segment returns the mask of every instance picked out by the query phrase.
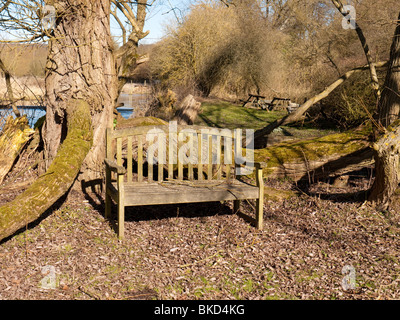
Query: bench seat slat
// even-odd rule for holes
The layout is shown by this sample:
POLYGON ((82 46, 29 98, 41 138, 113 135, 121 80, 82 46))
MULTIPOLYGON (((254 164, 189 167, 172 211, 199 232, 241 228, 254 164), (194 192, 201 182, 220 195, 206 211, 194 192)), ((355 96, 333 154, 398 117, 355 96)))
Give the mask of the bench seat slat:
MULTIPOLYGON (((150 205, 164 204, 183 203, 208 202, 233 200, 254 199, 258 198, 258 187, 237 181, 229 184, 223 181, 213 180, 214 184, 209 183, 202 186, 197 185, 193 186, 189 184, 182 184, 167 183, 161 184, 157 183, 125 184, 124 188, 125 196, 125 205, 129 206, 150 205)), ((114 191, 117 185, 113 184, 114 191)))

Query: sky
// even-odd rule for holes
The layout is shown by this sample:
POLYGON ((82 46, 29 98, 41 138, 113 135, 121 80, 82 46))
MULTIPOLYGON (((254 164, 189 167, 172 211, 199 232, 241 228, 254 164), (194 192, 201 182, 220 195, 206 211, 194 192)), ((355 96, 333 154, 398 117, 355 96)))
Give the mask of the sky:
MULTIPOLYGON (((150 34, 146 38, 141 41, 141 43, 152 43, 156 42, 161 39, 164 34, 164 29, 166 24, 177 21, 177 17, 180 18, 187 13, 189 8, 190 4, 195 2, 192 0, 161 0, 162 2, 149 9, 149 11, 145 25, 144 31, 150 30, 150 34)), ((157 4, 157 0, 154 2, 157 4)))
MULTIPOLYGON (((165 32, 165 27, 167 24, 176 22, 178 17, 179 19, 188 12, 188 9, 191 3, 194 3, 195 0, 155 0, 155 3, 148 10, 144 30, 145 31, 149 30, 150 31, 149 35, 140 42, 142 44, 148 44, 156 42, 160 40, 164 36, 165 32)), ((117 33, 119 28, 116 24, 112 25, 111 30, 113 34, 113 28, 117 33)))
MULTIPOLYGON (((191 3, 193 3, 197 0, 154 0, 154 5, 149 7, 145 25, 144 31, 150 30, 150 34, 146 38, 141 41, 142 44, 147 44, 156 42, 161 39, 164 34, 164 26, 169 23, 176 21, 176 16, 181 17, 188 12, 188 9, 191 3)), ((14 39, 14 37, 7 32, 0 32, 0 39, 14 39)), ((116 34, 118 32, 119 28, 116 22, 112 22, 111 29, 112 34, 116 34)))

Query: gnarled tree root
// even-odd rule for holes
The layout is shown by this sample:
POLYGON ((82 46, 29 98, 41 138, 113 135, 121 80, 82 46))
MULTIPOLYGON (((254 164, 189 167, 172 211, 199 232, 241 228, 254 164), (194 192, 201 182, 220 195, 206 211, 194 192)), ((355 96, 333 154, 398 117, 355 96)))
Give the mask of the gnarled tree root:
POLYGON ((12 235, 20 229, 30 223, 36 220, 60 198, 69 190, 78 174, 82 164, 92 145, 93 136, 93 132, 89 105, 84 100, 71 100, 68 105, 68 111, 67 126, 68 130, 66 138, 60 147, 55 158, 45 174, 41 176, 24 192, 18 196, 12 201, 0 207, 0 240, 12 235))

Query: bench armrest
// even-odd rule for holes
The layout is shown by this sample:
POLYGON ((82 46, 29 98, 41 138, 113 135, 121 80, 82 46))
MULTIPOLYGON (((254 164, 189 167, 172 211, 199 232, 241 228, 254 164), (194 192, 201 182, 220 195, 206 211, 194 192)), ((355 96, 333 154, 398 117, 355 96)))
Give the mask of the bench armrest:
POLYGON ((267 168, 267 163, 265 162, 255 162, 253 163, 255 168, 258 169, 262 169, 267 168))
POLYGON ((265 162, 246 162, 243 164, 238 165, 240 166, 253 167, 257 169, 262 169, 267 168, 267 163, 265 162))
POLYGON ((124 174, 128 171, 123 166, 117 165, 118 164, 114 161, 106 158, 104 161, 106 165, 110 170, 116 172, 119 176, 120 174, 124 174))

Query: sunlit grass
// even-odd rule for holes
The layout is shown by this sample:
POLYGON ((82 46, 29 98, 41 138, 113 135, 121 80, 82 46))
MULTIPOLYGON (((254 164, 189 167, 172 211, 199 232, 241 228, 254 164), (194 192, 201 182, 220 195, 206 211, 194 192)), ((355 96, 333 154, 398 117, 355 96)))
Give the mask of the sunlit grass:
MULTIPOLYGON (((213 127, 233 129, 240 128, 245 128, 257 130, 266 126, 274 121, 283 117, 288 113, 284 110, 272 111, 243 107, 240 105, 234 104, 227 102, 217 101, 215 102, 202 102, 201 110, 195 122, 198 125, 204 125, 213 127)), ((334 130, 327 130, 319 128, 314 128, 306 123, 301 122, 287 126, 283 126, 275 130, 273 134, 297 138, 312 138, 334 133, 334 130)))
POLYGON ((286 111, 269 111, 265 110, 248 108, 226 102, 216 102, 214 103, 206 102, 202 104, 201 111, 196 120, 196 124, 232 129, 239 128, 249 128, 257 130, 278 119, 285 115, 286 111))

